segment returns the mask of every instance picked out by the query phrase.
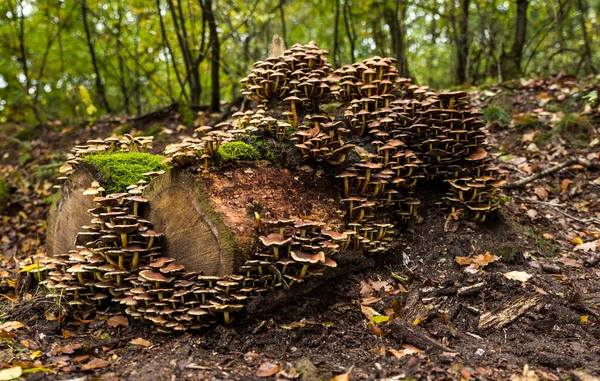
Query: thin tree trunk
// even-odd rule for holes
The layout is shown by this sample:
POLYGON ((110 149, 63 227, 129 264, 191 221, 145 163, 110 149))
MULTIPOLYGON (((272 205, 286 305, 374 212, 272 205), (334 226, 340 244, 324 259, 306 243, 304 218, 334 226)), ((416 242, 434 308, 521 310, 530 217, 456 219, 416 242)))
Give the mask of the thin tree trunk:
POLYGON ((459 22, 458 24, 459 28, 457 43, 457 78, 459 84, 465 84, 468 80, 467 66, 468 52, 468 24, 470 0, 461 0, 461 10, 459 22))
POLYGON ((285 44, 287 44, 287 33, 286 28, 285 17, 284 6, 285 0, 280 0, 279 5, 280 18, 282 30, 282 35, 284 43, 285 44))
POLYGON ((121 44, 122 46, 121 38, 122 20, 123 16, 122 9, 122 5, 120 1, 117 8, 118 16, 118 21, 116 27, 116 54, 118 59, 119 77, 120 77, 119 81, 122 94, 123 98, 124 110, 125 114, 130 114, 130 105, 128 89, 127 90, 125 71, 123 57, 121 53, 121 44))
POLYGON ((526 41, 528 0, 516 0, 517 10, 515 32, 515 38, 511 49, 509 53, 503 52, 501 59, 501 72, 503 80, 516 78, 522 75, 521 63, 523 50, 526 41))
POLYGON ((187 93, 186 89, 179 71, 177 63, 172 49, 167 36, 164 20, 161 13, 160 0, 156 0, 157 12, 158 12, 161 31, 163 42, 168 55, 171 60, 173 67, 174 72, 178 82, 180 86, 180 90, 186 102, 189 103, 189 97, 187 93))
POLYGON ((102 104, 107 112, 110 113, 111 109, 106 98, 104 86, 102 82, 102 77, 99 70, 96 54, 95 50, 94 45, 91 39, 91 35, 87 19, 88 10, 88 6, 86 0, 81 0, 82 14, 86 40, 91 58, 94 72, 95 76, 96 95, 98 102, 102 104))
POLYGON ((333 60, 335 68, 340 67, 339 48, 339 26, 340 4, 340 0, 335 0, 335 5, 334 28, 334 39, 333 56, 333 60))
POLYGON ((210 110, 213 112, 219 112, 220 108, 220 86, 219 82, 220 66, 220 46, 216 23, 212 7, 212 0, 205 0, 201 2, 204 15, 208 23, 209 31, 209 41, 212 59, 211 62, 211 103, 210 110))
POLYGON ((343 14, 345 26, 346 31, 350 46, 350 54, 351 62, 355 62, 355 37, 354 37, 351 25, 351 10, 347 0, 344 0, 344 7, 343 14))
POLYGON ((597 67, 593 64, 592 55, 592 51, 589 37, 586 24, 586 17, 589 10, 587 2, 583 0, 577 0, 577 4, 579 12, 579 21, 583 36, 584 50, 582 59, 586 66, 589 72, 594 74, 598 73, 597 67))
POLYGON ((409 77, 410 75, 408 68, 406 53, 406 44, 405 40, 406 32, 404 26, 404 21, 406 14, 406 4, 400 0, 396 0, 393 9, 390 6, 389 2, 384 2, 384 18, 390 30, 393 52, 394 56, 397 60, 396 65, 400 76, 405 77, 409 77))

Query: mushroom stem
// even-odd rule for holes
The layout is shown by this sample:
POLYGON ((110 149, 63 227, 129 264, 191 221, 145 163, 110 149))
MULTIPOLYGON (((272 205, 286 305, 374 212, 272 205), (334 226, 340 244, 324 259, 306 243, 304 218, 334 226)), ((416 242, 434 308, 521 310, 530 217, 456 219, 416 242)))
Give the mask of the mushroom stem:
POLYGON ((139 257, 139 252, 134 252, 134 253, 131 265, 131 269, 133 270, 137 268, 138 267, 139 257))
POLYGON ((309 266, 308 264, 304 264, 301 271, 299 275, 299 278, 304 278, 306 274, 307 270, 309 266))
POLYGON ((230 315, 228 311, 225 311, 224 314, 224 320, 226 324, 230 324, 233 319, 230 319, 230 315))
POLYGON ((121 235, 122 245, 123 247, 127 247, 127 234, 122 233, 121 235))
POLYGON ((133 209, 133 213, 136 217, 138 214, 138 207, 139 203, 136 201, 134 201, 133 209))
POLYGON ((291 103, 291 110, 293 114, 293 126, 294 128, 298 127, 298 118, 296 110, 295 103, 293 100, 291 103))
POLYGON ((149 250, 151 249, 154 241, 154 237, 150 237, 147 248, 149 250))
POLYGON ((79 272, 78 271, 77 276, 81 285, 84 286, 85 283, 83 278, 83 274, 79 272))
POLYGON ((118 266, 121 270, 125 270, 124 263, 124 258, 121 254, 119 257, 118 255, 118 266))

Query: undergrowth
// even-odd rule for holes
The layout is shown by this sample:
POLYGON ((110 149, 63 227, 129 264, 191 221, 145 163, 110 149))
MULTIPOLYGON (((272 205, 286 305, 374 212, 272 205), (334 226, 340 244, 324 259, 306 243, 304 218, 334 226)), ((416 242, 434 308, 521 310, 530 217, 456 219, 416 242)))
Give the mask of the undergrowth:
POLYGON ((261 157, 260 153, 252 145, 239 141, 232 142, 226 143, 219 147, 218 153, 221 159, 225 161, 248 160, 259 160, 261 157))

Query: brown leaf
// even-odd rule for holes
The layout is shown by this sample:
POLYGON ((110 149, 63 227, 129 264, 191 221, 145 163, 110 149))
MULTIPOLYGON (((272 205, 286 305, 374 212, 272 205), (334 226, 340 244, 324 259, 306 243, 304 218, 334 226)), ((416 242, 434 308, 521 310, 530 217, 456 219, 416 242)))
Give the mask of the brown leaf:
POLYGON ((63 345, 58 345, 51 350, 51 354, 53 355, 68 354, 73 354, 75 350, 80 349, 82 348, 81 344, 77 343, 69 343, 69 344, 62 346, 63 345))
POLYGON ((71 332, 65 329, 61 329, 61 331, 63 338, 70 338, 72 336, 71 332))
POLYGON ((500 259, 501 259, 501 257, 494 255, 492 255, 489 251, 484 254, 480 254, 475 256, 471 259, 471 263, 477 264, 481 267, 487 266, 488 264, 496 261, 500 259))
POLYGON ((422 352, 420 349, 410 345, 406 344, 402 346, 404 347, 400 350, 389 349, 388 351, 397 358, 401 358, 410 355, 416 354, 422 352))
POLYGON ((110 365, 110 362, 107 361, 100 358, 95 358, 82 366, 82 370, 90 370, 104 368, 110 365))
POLYGON ((134 345, 145 347, 149 347, 151 345, 150 341, 146 340, 142 338, 136 338, 130 341, 131 344, 134 345))
POLYGON ((580 250, 586 252, 593 251, 591 252, 596 252, 598 247, 598 241, 590 241, 592 242, 588 242, 577 245, 574 249, 575 251, 580 250))
POLYGON ((456 255, 455 260, 459 265, 470 265, 471 263, 471 259, 468 257, 461 256, 457 256, 456 255))
POLYGON ((257 377, 269 377, 273 376, 279 372, 279 365, 268 362, 264 362, 259 368, 256 374, 257 377))
POLYGON ((114 316, 110 318, 109 318, 107 322, 108 325, 112 327, 116 327, 120 326, 127 327, 129 326, 128 320, 126 317, 122 316, 114 316))
POLYGON ((543 187, 539 186, 534 189, 534 191, 536 194, 540 199, 541 200, 545 200, 548 198, 549 192, 543 187))
POLYGON ((561 183, 560 187, 562 192, 562 193, 566 193, 569 186, 569 185, 573 183, 574 182, 568 179, 564 179, 561 183))
POLYGON ((18 321, 9 321, 2 324, 0 324, 0 330, 7 332, 11 332, 12 331, 20 328, 24 326, 24 324, 18 321))
POLYGON ((360 284, 360 288, 359 291, 361 296, 363 297, 367 297, 371 296, 375 294, 375 290, 366 282, 367 281, 361 280, 360 284))
POLYGON ((521 141, 524 142, 529 142, 533 141, 534 138, 537 133, 537 131, 533 131, 529 133, 527 133, 522 135, 521 141))
POLYGON ((372 308, 367 306, 361 305, 361 310, 362 312, 368 320, 370 320, 375 316, 380 315, 377 311, 372 308))
POLYGON ((348 381, 350 380, 349 376, 351 372, 349 370, 349 372, 342 374, 336 376, 330 379, 330 381, 348 381))

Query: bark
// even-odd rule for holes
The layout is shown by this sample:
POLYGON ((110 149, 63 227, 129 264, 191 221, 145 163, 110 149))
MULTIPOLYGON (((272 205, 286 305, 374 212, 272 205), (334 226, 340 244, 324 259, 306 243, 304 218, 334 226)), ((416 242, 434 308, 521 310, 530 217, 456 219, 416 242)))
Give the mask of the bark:
POLYGON ((577 5, 579 13, 578 19, 582 33, 583 41, 584 45, 584 49, 582 57, 582 61, 585 65, 587 73, 591 73, 594 74, 598 73, 598 68, 594 65, 592 57, 593 57, 592 52, 590 40, 587 29, 586 21, 586 17, 589 10, 589 6, 586 1, 582 0, 577 0, 577 5))
MULTIPOLYGON (((205 274, 231 274, 244 259, 258 250, 255 246, 258 235, 254 213, 256 210, 264 219, 297 218, 307 213, 337 229, 340 223, 335 209, 339 202, 339 188, 336 183, 324 184, 322 180, 309 179, 301 182, 293 178, 303 175, 291 172, 287 169, 270 165, 241 165, 227 169, 227 176, 217 172, 212 172, 202 178, 182 169, 174 169, 150 182, 142 196, 149 200, 149 207, 144 209, 143 217, 154 223, 154 229, 164 233, 163 255, 174 258, 189 271, 201 271, 205 274)), ((65 253, 74 248, 75 239, 81 226, 89 224, 92 216, 86 211, 93 207, 90 197, 83 195, 83 191, 88 188, 93 180, 100 180, 93 167, 84 164, 68 180, 57 195, 48 216, 47 251, 49 255, 65 253)))
POLYGON ((88 5, 86 0, 81 0, 82 15, 86 40, 91 59, 95 77, 96 96, 98 103, 102 104, 107 112, 110 113, 111 109, 107 100, 105 93, 104 85, 102 81, 102 77, 99 68, 98 61, 96 55, 94 44, 92 41, 90 29, 88 23, 87 17, 88 13, 88 5))
POLYGON ((396 0, 394 4, 386 2, 384 6, 384 19, 390 30, 392 44, 392 48, 394 56, 397 60, 396 66, 401 77, 410 77, 407 61, 406 52, 406 32, 404 24, 406 13, 406 3, 402 0, 396 0))
POLYGON ((355 55, 355 45, 356 37, 354 33, 352 21, 351 9, 349 4, 347 0, 344 0, 344 5, 343 14, 346 32, 350 47, 350 62, 356 62, 355 55))
POLYGON ((502 79, 504 80, 516 78, 522 76, 521 63, 523 51, 526 39, 527 23, 527 16, 528 0, 516 0, 517 12, 515 26, 515 38, 511 50, 508 52, 503 52, 501 59, 501 69, 502 79))
POLYGON ((282 35, 284 43, 285 45, 287 42, 287 32, 286 28, 285 17, 284 6, 285 0, 280 0, 278 8, 279 8, 280 15, 280 19, 282 30, 282 35))
POLYGON ((458 26, 459 26, 459 30, 457 42, 457 78, 459 85, 468 82, 468 33, 469 33, 468 24, 470 0, 461 0, 461 11, 458 26))
POLYGON ((334 68, 340 68, 339 47, 339 28, 340 6, 340 0, 335 0, 335 5, 334 28, 334 39, 333 56, 334 68))
POLYGON ((211 104, 210 108, 211 112, 219 112, 220 108, 220 86, 219 82, 220 74, 220 43, 215 19, 212 7, 212 0, 203 0, 201 4, 204 16, 208 23, 209 31, 209 41, 212 59, 211 62, 211 104))

